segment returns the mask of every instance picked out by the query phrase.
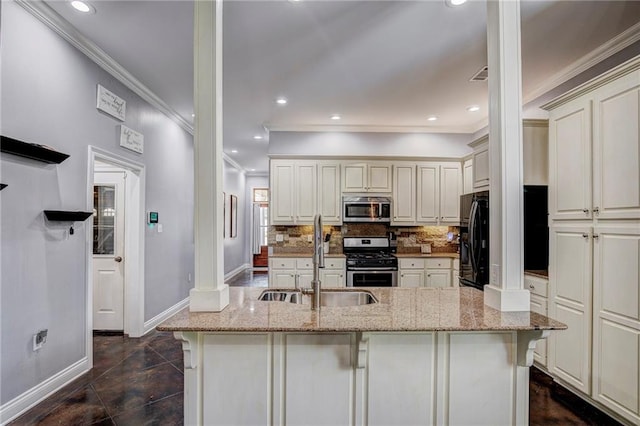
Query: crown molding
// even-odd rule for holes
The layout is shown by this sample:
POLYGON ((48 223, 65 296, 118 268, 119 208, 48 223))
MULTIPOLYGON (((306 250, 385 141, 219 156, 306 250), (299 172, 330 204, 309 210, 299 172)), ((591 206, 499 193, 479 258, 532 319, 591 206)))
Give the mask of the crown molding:
POLYGON ((363 125, 298 125, 292 126, 273 124, 264 124, 270 133, 279 131, 286 132, 348 132, 371 133, 461 133, 465 134, 474 132, 475 125, 461 126, 407 126, 363 125))
POLYGON ((83 35, 72 25, 42 1, 14 0, 23 8, 79 50, 100 67, 110 74, 124 85, 175 122, 192 136, 194 131, 192 124, 186 120, 165 102, 94 43, 83 35))
POLYGON ((234 160, 225 153, 223 153, 223 157, 224 161, 228 162, 231 166, 235 168, 243 174, 245 174, 246 176, 247 171, 234 160))
POLYGON ((574 62, 544 81, 540 86, 526 96, 523 100, 523 106, 564 83, 584 72, 617 53, 640 40, 640 22, 639 22, 574 62))

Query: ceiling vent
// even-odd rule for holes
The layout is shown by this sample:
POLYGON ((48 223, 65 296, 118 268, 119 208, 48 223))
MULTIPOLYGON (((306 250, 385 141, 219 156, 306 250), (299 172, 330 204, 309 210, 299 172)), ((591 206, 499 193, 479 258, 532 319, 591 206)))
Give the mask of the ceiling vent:
POLYGON ((480 82, 487 81, 488 79, 488 66, 485 66, 479 70, 476 74, 471 77, 469 81, 476 82, 480 82))

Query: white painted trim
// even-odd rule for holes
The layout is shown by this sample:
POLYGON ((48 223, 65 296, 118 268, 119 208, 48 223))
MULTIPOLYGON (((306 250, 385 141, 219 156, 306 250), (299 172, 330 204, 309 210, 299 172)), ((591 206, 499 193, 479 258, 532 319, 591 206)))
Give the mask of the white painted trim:
POLYGON ((189 299, 188 297, 170 307, 166 310, 157 315, 144 323, 144 330, 143 335, 145 335, 154 329, 159 324, 180 311, 185 308, 189 307, 189 299))
POLYGON ((179 125, 184 130, 193 135, 193 125, 185 119, 146 86, 99 47, 81 33, 72 25, 42 1, 14 0, 21 6, 35 17, 70 43, 103 69, 139 96, 179 125))
POLYGON ((640 40, 640 22, 611 39, 577 60, 546 80, 537 88, 526 96, 523 100, 524 105, 562 84, 610 57, 627 47, 640 40))
POLYGON ((22 414, 49 396, 90 370, 89 360, 86 356, 52 376, 13 399, 9 401, 0 407, 0 424, 4 425, 22 414))
POLYGON ((472 133, 476 131, 478 127, 478 123, 465 126, 394 126, 390 125, 386 126, 382 125, 303 125, 289 126, 274 124, 269 124, 265 125, 269 131, 312 132, 360 132, 383 133, 427 133, 431 134, 444 133, 472 133))
POLYGON ((234 160, 225 153, 223 153, 223 157, 224 161, 228 162, 231 166, 235 168, 239 171, 244 174, 246 174, 246 170, 241 166, 234 160))
POLYGON ((248 269, 252 269, 252 265, 248 263, 244 263, 246 264, 241 265, 237 268, 233 270, 226 274, 224 278, 225 282, 229 280, 248 269))

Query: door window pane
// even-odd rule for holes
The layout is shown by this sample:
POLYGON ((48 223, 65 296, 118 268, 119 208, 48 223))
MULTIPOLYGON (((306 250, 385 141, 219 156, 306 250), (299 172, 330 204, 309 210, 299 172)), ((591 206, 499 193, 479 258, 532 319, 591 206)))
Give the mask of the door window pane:
POLYGON ((254 188, 253 191, 253 202, 268 202, 269 200, 268 194, 269 194, 268 188, 254 188))
POLYGON ((94 221, 93 228, 93 253, 99 255, 115 255, 115 217, 116 213, 115 196, 115 187, 106 185, 96 185, 94 188, 94 206, 93 217, 94 221))

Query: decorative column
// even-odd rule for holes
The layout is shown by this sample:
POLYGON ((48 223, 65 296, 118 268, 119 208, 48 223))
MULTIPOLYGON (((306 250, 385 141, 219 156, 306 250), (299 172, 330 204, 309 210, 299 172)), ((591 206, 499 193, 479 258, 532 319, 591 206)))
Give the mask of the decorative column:
POLYGON ((529 292, 523 288, 523 203, 522 109, 520 35, 520 0, 487 0, 487 34, 489 81, 489 142, 490 164, 490 283, 485 288, 484 300, 486 305, 504 311, 530 311, 529 292))
POLYGON ((190 292, 190 311, 200 311, 219 312, 229 304, 229 287, 224 283, 223 228, 223 197, 222 104, 222 0, 194 2, 194 93, 195 115, 194 144, 195 186, 195 216, 194 221, 195 243, 195 287, 190 292))

